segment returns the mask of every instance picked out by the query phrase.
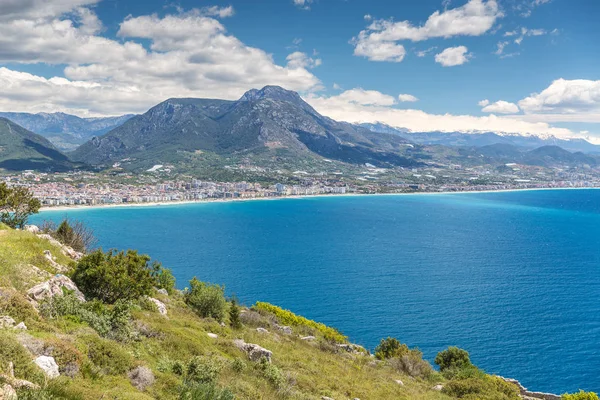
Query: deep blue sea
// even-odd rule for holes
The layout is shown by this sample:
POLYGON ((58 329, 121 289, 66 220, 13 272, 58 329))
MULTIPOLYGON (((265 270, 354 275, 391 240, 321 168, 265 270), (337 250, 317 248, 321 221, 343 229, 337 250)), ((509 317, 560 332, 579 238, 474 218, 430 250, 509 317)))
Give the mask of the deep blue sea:
MULTIPOLYGON (((181 289, 193 275, 203 280, 222 284, 248 306, 258 300, 270 302, 340 329, 355 342, 373 349, 382 337, 392 336, 421 349, 429 360, 448 345, 457 345, 468 350, 474 363, 488 372, 515 378, 531 389, 559 393, 581 389, 600 391, 600 190, 559 190, 498 193, 334 197, 148 207, 134 207, 74 210, 68 212, 70 218, 81 220, 93 228, 103 248, 137 248, 173 270, 181 289)), ((57 210, 36 216, 34 223, 46 219, 61 219, 68 213, 57 210)))

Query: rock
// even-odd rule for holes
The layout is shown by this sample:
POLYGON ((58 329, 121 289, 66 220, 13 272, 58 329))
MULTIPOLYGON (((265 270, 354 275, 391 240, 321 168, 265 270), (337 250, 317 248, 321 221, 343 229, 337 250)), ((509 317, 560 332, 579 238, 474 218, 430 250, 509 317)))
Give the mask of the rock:
POLYGON ((44 250, 43 254, 53 268, 54 268, 59 272, 66 272, 68 268, 56 262, 54 258, 49 250, 44 250))
POLYGON ((142 366, 138 366, 138 367, 130 371, 128 375, 130 380, 131 384, 137 388, 138 390, 143 391, 154 383, 155 379, 152 371, 148 367, 142 366))
POLYGON ((316 337, 314 336, 307 336, 299 338, 304 341, 312 341, 316 340, 316 337))
POLYGON ((271 362, 272 352, 256 344, 245 343, 242 339, 234 340, 234 345, 247 353, 250 360, 256 362, 260 361, 260 359, 264 357, 269 363, 271 362))
POLYGON ((159 300, 151 297, 148 297, 148 300, 155 304, 158 310, 161 315, 166 316, 167 314, 167 309, 165 304, 159 300))
POLYGON ((73 282, 73 281, 66 276, 61 274, 58 274, 47 281, 39 284, 29 289, 27 293, 30 298, 37 302, 49 298, 63 295, 63 288, 74 293, 78 300, 85 303, 85 297, 73 282))
POLYGON ((75 362, 68 362, 63 368, 63 375, 67 376, 71 378, 75 378, 78 374, 80 370, 80 369, 79 365, 75 362))
POLYGON ((27 330, 27 327, 24 322, 21 322, 15 326, 14 329, 21 330, 27 330))
POLYGON ((168 293, 166 289, 162 288, 161 289, 157 289, 157 292, 162 295, 168 296, 168 293))
POLYGON ((431 390, 440 391, 442 390, 444 386, 442 384, 438 384, 431 388, 433 389, 431 390))
POLYGON ((257 327, 259 328, 256 328, 256 331, 260 333, 268 334, 270 332, 266 329, 261 327, 257 327))
POLYGON ((63 245, 57 240, 50 235, 48 234, 39 234, 38 236, 39 238, 47 240, 50 244, 57 247, 62 248, 63 245))
POLYGON ((368 353, 365 348, 359 345, 355 344, 337 344, 336 346, 340 349, 341 349, 349 353, 358 354, 366 354, 368 353))
POLYGON ((518 381, 514 379, 506 378, 499 376, 499 378, 509 383, 516 385, 519 391, 522 398, 526 399, 531 398, 531 399, 552 400, 560 400, 562 397, 558 395, 549 393, 539 392, 534 392, 530 391, 526 388, 518 381))
POLYGON ((36 234, 38 234, 40 231, 39 227, 35 225, 25 225, 23 229, 25 231, 30 232, 36 234))
POLYGON ((6 383, 4 383, 0 388, 0 400, 16 400, 18 399, 17 394, 14 388, 10 385, 6 383))
POLYGON ((11 328, 15 327, 16 322, 12 317, 8 316, 0 316, 0 328, 4 329, 7 328, 11 328))
POLYGON ((397 379, 395 381, 398 385, 403 386, 404 386, 404 384, 401 380, 397 379))
POLYGON ((48 234, 38 234, 37 236, 48 241, 52 245, 60 248, 62 253, 67 256, 76 261, 77 261, 83 257, 83 253, 78 252, 68 246, 64 245, 50 235, 48 234))
POLYGON ((59 368, 54 358, 50 356, 39 356, 34 360, 35 364, 43 370, 47 376, 51 379, 57 378, 60 374, 59 372, 59 368))
POLYGON ((218 338, 218 335, 213 333, 207 333, 207 336, 211 338, 216 339, 218 338))
POLYGON ((288 326, 275 325, 277 329, 285 334, 290 335, 292 334, 292 328, 288 326))
POLYGON ((333 400, 335 399, 326 396, 322 396, 321 399, 322 400, 333 400))
POLYGON ((0 374, 0 379, 4 380, 7 383, 11 386, 16 389, 20 389, 22 388, 27 389, 36 390, 40 388, 39 385, 38 385, 26 380, 18 379, 14 378, 14 376, 10 376, 6 374, 0 374))

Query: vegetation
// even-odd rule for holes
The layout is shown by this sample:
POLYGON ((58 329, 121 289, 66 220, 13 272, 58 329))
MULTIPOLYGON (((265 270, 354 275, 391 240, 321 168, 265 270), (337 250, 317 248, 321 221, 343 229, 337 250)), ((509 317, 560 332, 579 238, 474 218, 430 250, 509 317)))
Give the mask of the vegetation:
POLYGON ((282 324, 293 326, 303 326, 311 328, 321 333, 328 340, 340 343, 346 342, 347 338, 336 329, 308 319, 304 317, 298 316, 290 311, 268 303, 262 302, 258 302, 252 307, 257 310, 273 314, 282 324))
POLYGON ((0 183, 0 221, 11 228, 23 228, 30 216, 38 212, 41 206, 40 201, 34 197, 32 193, 27 188, 19 187, 10 187, 5 183, 0 183))
POLYGON ((230 326, 234 329, 240 329, 242 328, 242 324, 240 316, 240 308, 237 302, 237 300, 234 296, 231 301, 229 311, 229 320, 230 326))
POLYGON ((470 358, 468 352, 464 350, 457 347, 449 347, 448 349, 438 353, 434 361, 439 367, 442 372, 446 370, 453 369, 462 369, 471 366, 470 358))
POLYGON ((580 392, 572 394, 566 394, 562 396, 562 400, 599 400, 599 398, 597 394, 593 392, 588 392, 580 391, 580 392))
POLYGON ((227 304, 224 293, 224 287, 217 285, 213 285, 200 281, 196 278, 193 278, 190 282, 190 286, 189 290, 185 295, 185 301, 201 318, 213 318, 221 322, 225 317, 227 308, 227 304))
POLYGON ((389 337, 386 339, 382 339, 380 343, 375 350, 375 357, 381 360, 397 357, 401 357, 409 352, 408 346, 400 343, 397 339, 389 337))
POLYGON ((46 221, 42 224, 41 229, 44 232, 52 236, 60 242, 70 247, 79 252, 86 252, 92 249, 96 243, 96 239, 92 231, 80 221, 71 221, 65 218, 58 226, 52 221, 46 221))

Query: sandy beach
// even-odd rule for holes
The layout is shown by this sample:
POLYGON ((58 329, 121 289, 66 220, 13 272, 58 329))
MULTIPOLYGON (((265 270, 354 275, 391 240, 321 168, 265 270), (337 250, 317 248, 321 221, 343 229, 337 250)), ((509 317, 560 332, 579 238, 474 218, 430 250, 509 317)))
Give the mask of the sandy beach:
POLYGON ((235 202, 262 201, 287 200, 290 199, 303 199, 333 197, 381 196, 404 196, 427 195, 448 195, 453 194, 460 195, 465 194, 498 193, 557 190, 585 190, 600 189, 596 187, 550 188, 534 188, 512 189, 486 190, 459 191, 422 192, 400 193, 355 194, 354 193, 344 194, 293 195, 277 197, 240 198, 210 199, 160 202, 136 203, 114 204, 82 205, 61 206, 49 207, 42 207, 39 211, 44 212, 73 211, 80 210, 131 207, 159 207, 194 204, 224 203, 235 202))

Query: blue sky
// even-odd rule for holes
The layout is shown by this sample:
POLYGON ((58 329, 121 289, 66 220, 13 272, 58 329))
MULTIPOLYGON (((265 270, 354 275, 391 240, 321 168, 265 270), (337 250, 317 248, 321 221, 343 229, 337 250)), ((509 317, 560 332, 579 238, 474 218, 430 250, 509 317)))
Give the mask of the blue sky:
POLYGON ((415 1, 355 0, 171 1, 79 0, 5 0, 0 4, 0 111, 63 111, 85 116, 110 115, 143 111, 169 97, 209 97, 234 99, 250 88, 274 83, 300 92, 317 110, 332 117, 353 122, 378 121, 413 130, 486 131, 600 139, 600 30, 595 17, 600 15, 600 2, 589 0, 426 0, 415 1))

